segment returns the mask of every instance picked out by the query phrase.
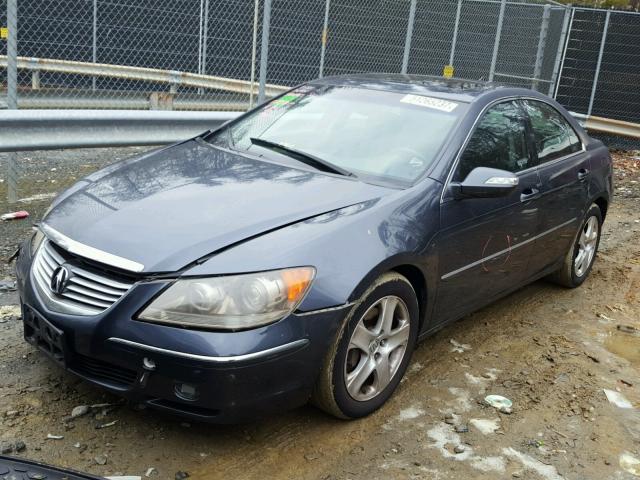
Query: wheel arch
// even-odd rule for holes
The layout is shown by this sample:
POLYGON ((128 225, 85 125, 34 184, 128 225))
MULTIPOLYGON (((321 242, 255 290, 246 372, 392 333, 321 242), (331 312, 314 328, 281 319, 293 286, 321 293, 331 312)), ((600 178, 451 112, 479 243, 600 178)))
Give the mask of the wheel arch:
POLYGON ((608 210, 609 204, 609 200, 607 196, 603 194, 603 195, 598 196, 592 200, 592 203, 595 203, 600 209, 602 216, 602 220, 604 220, 606 216, 608 210))
POLYGON ((374 281, 383 274, 389 272, 395 272, 405 277, 409 282, 417 295, 420 325, 419 331, 421 331, 428 315, 429 297, 431 291, 428 280, 429 276, 428 272, 424 265, 418 262, 415 258, 409 257, 403 255, 387 259, 379 264, 367 273, 352 292, 348 299, 351 301, 357 301, 374 281))

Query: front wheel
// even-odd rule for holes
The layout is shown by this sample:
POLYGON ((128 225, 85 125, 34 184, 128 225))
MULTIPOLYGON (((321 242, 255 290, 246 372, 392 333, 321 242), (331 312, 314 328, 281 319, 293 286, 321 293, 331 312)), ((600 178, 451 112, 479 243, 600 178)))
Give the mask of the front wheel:
POLYGON ((571 288, 579 287, 586 280, 593 266, 598 248, 601 235, 601 229, 603 221, 600 208, 596 204, 592 204, 587 213, 576 236, 576 238, 565 258, 562 268, 550 276, 551 280, 559 284, 571 288))
POLYGON ((366 291, 361 300, 346 319, 327 356, 312 399, 313 403, 327 412, 341 418, 358 418, 368 415, 383 405, 394 392, 405 372, 415 345, 418 332, 418 304, 416 294, 409 281, 397 273, 391 272, 383 275, 366 291))

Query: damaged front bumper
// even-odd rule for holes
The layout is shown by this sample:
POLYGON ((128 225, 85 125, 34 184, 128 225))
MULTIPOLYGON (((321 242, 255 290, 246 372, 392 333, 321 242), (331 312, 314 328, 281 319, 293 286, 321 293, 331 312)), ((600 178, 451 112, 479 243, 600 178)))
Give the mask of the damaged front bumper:
POLYGON ((233 423, 252 419, 299 406, 308 400, 330 342, 334 338, 337 328, 348 311, 348 307, 291 315, 272 325, 240 332, 214 332, 183 329, 133 320, 134 315, 165 285, 160 282, 139 282, 112 307, 95 316, 79 316, 50 311, 30 276, 31 259, 27 245, 17 259, 16 269, 25 329, 25 339, 46 353, 61 367, 88 381, 136 403, 199 420, 217 423, 233 423))

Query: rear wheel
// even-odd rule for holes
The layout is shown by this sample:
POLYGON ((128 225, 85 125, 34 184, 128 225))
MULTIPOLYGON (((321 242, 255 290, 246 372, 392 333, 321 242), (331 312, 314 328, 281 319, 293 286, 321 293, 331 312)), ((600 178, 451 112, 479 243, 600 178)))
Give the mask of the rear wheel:
POLYGON ((415 292, 406 278, 394 272, 383 274, 367 291, 345 321, 327 356, 312 400, 318 407, 340 418, 357 418, 370 414, 384 404, 396 388, 405 372, 415 345, 418 331, 418 305, 415 292))
POLYGON ((576 236, 575 241, 565 257, 563 265, 559 270, 550 276, 551 280, 559 284, 571 288, 579 287, 587 278, 592 268, 596 255, 600 240, 602 223, 602 215, 600 209, 596 204, 592 204, 587 213, 576 236))

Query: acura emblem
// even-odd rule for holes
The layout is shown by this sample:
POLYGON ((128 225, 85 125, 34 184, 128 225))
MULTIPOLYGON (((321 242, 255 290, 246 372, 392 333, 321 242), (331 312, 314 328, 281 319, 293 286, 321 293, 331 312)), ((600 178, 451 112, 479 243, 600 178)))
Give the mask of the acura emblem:
POLYGON ((61 295, 65 289, 66 284, 70 276, 69 270, 63 265, 56 267, 53 273, 51 278, 50 285, 51 290, 55 293, 61 295))

